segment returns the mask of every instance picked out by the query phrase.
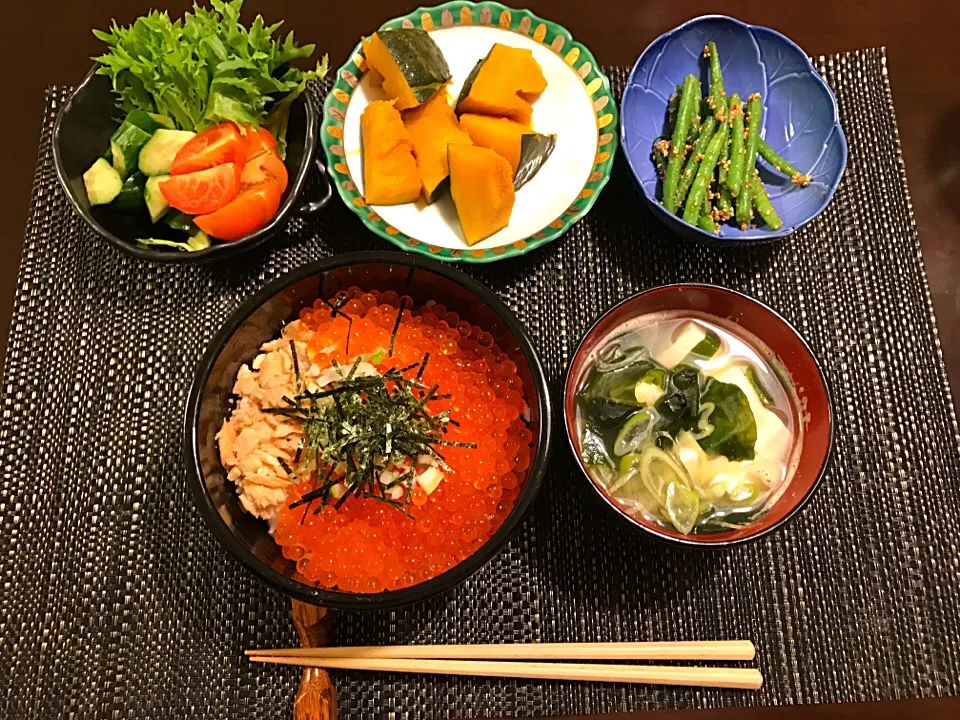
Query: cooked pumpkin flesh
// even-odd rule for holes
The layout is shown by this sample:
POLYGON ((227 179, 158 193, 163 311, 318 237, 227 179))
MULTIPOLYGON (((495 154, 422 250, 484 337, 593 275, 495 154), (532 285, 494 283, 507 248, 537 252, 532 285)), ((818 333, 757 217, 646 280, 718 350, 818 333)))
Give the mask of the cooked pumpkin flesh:
POLYGON ((448 148, 450 176, 450 189, 465 240, 468 245, 473 245, 502 229, 508 225, 515 199, 512 171, 509 162, 492 150, 467 144, 450 144, 448 148))
POLYGON ((432 202, 445 192, 449 171, 447 147, 452 143, 462 143, 471 144, 471 136, 463 130, 451 106, 449 105, 446 92, 440 92, 426 102, 417 107, 406 111, 402 114, 403 122, 409 133, 413 144, 413 149, 422 181, 424 195, 428 203, 432 202))
POLYGON ((528 127, 506 118, 474 114, 462 114, 460 118, 460 125, 469 135, 474 144, 493 150, 506 159, 510 164, 514 175, 517 170, 519 162, 522 136, 530 131, 528 127))
POLYGON ((531 102, 538 98, 546 88, 547 84, 541 68, 530 50, 503 45, 496 43, 467 79, 457 105, 457 113, 472 113, 505 117, 520 123, 529 125, 532 114, 531 102))
POLYGON ((361 136, 363 159, 364 195, 366 202, 371 205, 393 205, 416 201, 421 191, 421 180, 413 150, 413 144, 399 112, 391 101, 373 101, 365 108, 361 117, 361 136))
POLYGON ((363 51, 369 68, 382 79, 379 84, 390 99, 394 99, 399 110, 412 108, 428 100, 447 84, 451 77, 450 71, 442 52, 427 32, 417 29, 401 28, 380 31, 362 40, 363 51))

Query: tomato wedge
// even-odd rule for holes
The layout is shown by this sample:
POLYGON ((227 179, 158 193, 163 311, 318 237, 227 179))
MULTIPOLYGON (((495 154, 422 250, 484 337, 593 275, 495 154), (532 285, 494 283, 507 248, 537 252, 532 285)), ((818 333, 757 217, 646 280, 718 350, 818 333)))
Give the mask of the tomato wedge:
POLYGON ((252 159, 257 157, 267 152, 277 154, 277 144, 275 138, 265 127, 255 128, 251 126, 245 126, 244 131, 244 138, 246 146, 246 155, 248 163, 252 159))
POLYGON ((229 163, 195 172, 173 176, 159 183, 160 191, 169 204, 176 209, 188 214, 195 215, 210 213, 224 206, 236 196, 240 187, 241 168, 233 163, 229 163))
POLYGON ((233 200, 214 212, 193 218, 194 223, 209 236, 228 241, 237 240, 265 226, 277 214, 283 192, 278 181, 267 181, 255 185, 245 186, 233 200))
POLYGON ((203 170, 228 163, 233 163, 241 167, 245 164, 247 156, 247 144, 237 127, 232 122, 226 122, 205 130, 194 137, 178 151, 171 168, 171 175, 179 175, 203 170))
POLYGON ((278 182, 281 187, 281 193, 286 189, 288 182, 288 172, 284 163, 277 155, 270 152, 266 152, 248 161, 244 167, 241 176, 241 186, 245 187, 259 184, 265 182, 278 182))

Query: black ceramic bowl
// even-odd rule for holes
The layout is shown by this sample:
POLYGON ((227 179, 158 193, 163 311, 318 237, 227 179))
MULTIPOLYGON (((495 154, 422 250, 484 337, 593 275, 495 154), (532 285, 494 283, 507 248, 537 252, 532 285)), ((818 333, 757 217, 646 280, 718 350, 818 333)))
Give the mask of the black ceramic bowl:
POLYGON ((98 235, 123 252, 145 260, 166 263, 187 263, 221 259, 259 246, 274 235, 293 213, 312 214, 320 210, 330 198, 331 192, 320 156, 316 155, 317 133, 317 115, 305 96, 298 98, 291 107, 287 137, 286 165, 291 178, 277 214, 265 227, 238 240, 230 242, 215 242, 210 248, 194 252, 184 252, 171 248, 144 248, 133 242, 135 238, 164 237, 180 240, 162 223, 152 224, 145 213, 122 213, 109 206, 89 206, 82 175, 109 146, 110 137, 120 124, 109 79, 91 70, 61 110, 55 123, 53 138, 54 161, 58 177, 74 209, 98 235), (306 202, 298 200, 316 161, 325 189, 321 198, 306 202))
POLYGON ((315 604, 349 610, 390 608, 422 600, 452 588, 477 571, 500 551, 530 509, 542 483, 551 447, 551 405, 543 369, 526 332, 508 308, 490 290, 456 269, 429 259, 398 253, 356 253, 337 256, 309 264, 273 281, 243 303, 212 340, 199 365, 187 402, 184 444, 189 483, 201 515, 222 545, 261 580, 294 598, 315 604), (531 410, 530 426, 534 444, 532 461, 517 502, 499 530, 471 556, 443 574, 412 587, 373 594, 352 594, 318 588, 295 579, 295 563, 285 558, 267 530, 266 523, 244 512, 221 464, 215 436, 231 407, 231 392, 239 367, 253 359, 265 341, 278 337, 285 323, 297 318, 299 311, 320 297, 328 298, 353 285, 368 289, 392 290, 411 296, 418 306, 432 299, 491 333, 496 343, 516 363, 531 410))

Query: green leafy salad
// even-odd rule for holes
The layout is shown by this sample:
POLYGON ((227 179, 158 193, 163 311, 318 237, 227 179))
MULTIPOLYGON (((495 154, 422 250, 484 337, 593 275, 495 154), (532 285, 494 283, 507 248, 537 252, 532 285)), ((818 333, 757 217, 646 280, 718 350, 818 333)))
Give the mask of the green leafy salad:
POLYGON ((158 237, 136 239, 141 246, 169 248, 189 252, 209 248, 211 240, 236 241, 262 228, 277 214, 289 178, 285 165, 287 128, 292 103, 304 92, 308 81, 322 77, 327 71, 326 55, 313 70, 302 70, 296 64, 314 55, 315 45, 297 45, 291 32, 281 41, 274 37, 282 23, 267 25, 259 14, 247 28, 239 21, 244 0, 211 0, 208 8, 196 4, 182 19, 172 20, 167 12, 152 11, 125 28, 114 22, 108 31, 93 30, 96 37, 106 43, 106 51, 94 59, 99 65, 95 73, 109 78, 123 117, 106 150, 96 148, 97 159, 83 177, 90 206, 105 206, 117 213, 138 213, 149 219, 158 237))
POLYGON ((313 71, 303 71, 292 63, 314 55, 314 44, 298 46, 290 32, 280 44, 272 37, 283 23, 268 26, 259 14, 247 29, 239 22, 243 0, 211 0, 211 9, 197 5, 180 20, 172 21, 167 12, 152 11, 125 28, 113 23, 109 31, 94 30, 95 36, 107 44, 109 50, 94 59, 101 65, 97 73, 110 77, 120 110, 127 112, 137 109, 171 118, 179 130, 199 131, 225 121, 257 127, 267 125, 282 147, 284 141, 286 117, 291 102, 303 92, 308 80, 323 77, 328 69, 325 55, 313 71))

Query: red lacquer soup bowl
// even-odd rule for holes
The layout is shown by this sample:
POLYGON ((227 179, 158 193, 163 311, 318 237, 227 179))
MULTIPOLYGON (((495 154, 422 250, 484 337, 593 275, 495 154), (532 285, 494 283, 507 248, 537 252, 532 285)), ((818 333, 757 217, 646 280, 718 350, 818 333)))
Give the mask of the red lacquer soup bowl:
POLYGON ((689 546, 728 546, 763 536, 782 526, 808 502, 825 473, 832 450, 835 424, 831 397, 822 369, 805 341, 785 319, 763 303, 737 292, 716 286, 699 284, 675 284, 648 290, 624 300, 602 316, 583 338, 570 365, 565 384, 564 411, 567 434, 573 453, 591 487, 611 509, 634 526, 666 542, 689 546), (577 393, 590 369, 597 350, 623 323, 643 315, 666 311, 700 313, 715 317, 735 334, 739 328, 756 337, 774 354, 779 362, 770 363, 779 372, 785 372, 784 384, 794 389, 793 410, 802 436, 793 471, 787 479, 787 486, 763 515, 741 528, 724 532, 685 535, 647 518, 627 513, 589 473, 582 459, 577 422, 577 393))

